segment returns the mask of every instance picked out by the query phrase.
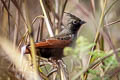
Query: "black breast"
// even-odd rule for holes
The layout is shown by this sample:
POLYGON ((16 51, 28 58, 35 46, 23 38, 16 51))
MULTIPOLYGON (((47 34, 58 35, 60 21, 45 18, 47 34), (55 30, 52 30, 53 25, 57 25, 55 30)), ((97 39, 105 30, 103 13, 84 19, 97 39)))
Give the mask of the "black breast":
POLYGON ((63 48, 38 48, 37 51, 37 55, 45 58, 55 58, 59 59, 63 57, 63 48))

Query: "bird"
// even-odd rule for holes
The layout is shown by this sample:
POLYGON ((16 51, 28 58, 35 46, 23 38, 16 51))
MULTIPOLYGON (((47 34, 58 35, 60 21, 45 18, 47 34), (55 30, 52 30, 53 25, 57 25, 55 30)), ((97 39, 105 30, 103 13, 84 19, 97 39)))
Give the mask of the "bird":
MULTIPOLYGON (((56 35, 53 37, 51 37, 42 41, 35 43, 35 47, 36 49, 37 55, 42 57, 45 58, 51 58, 60 59, 64 57, 63 53, 63 49, 67 46, 71 46, 72 43, 74 43, 72 42, 76 40, 77 34, 77 33, 83 24, 87 23, 84 21, 72 14, 67 12, 65 12, 66 16, 68 16, 67 24, 65 28, 57 35, 56 35)), ((30 53, 30 45, 28 45, 26 49, 25 53, 30 53)))

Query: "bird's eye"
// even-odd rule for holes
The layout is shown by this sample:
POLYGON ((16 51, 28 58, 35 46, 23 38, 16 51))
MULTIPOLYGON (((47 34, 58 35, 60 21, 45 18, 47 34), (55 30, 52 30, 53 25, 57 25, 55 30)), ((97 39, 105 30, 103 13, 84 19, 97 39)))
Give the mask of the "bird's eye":
POLYGON ((74 19, 73 24, 76 24, 78 22, 75 20, 74 19))

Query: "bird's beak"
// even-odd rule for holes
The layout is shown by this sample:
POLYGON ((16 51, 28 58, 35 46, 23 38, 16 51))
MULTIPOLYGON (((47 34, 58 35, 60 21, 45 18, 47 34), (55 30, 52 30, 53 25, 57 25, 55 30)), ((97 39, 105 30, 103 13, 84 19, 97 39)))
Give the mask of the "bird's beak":
POLYGON ((86 22, 85 21, 81 21, 81 24, 85 24, 86 22))

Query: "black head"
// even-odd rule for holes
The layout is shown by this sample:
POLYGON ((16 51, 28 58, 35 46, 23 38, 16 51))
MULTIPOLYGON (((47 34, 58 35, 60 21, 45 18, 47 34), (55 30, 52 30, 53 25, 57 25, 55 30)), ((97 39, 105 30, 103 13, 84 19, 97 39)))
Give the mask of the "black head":
POLYGON ((87 22, 83 21, 79 18, 69 13, 66 13, 65 11, 65 13, 69 18, 67 22, 67 25, 71 30, 73 34, 77 33, 77 32, 81 26, 81 25, 86 23, 87 22))

